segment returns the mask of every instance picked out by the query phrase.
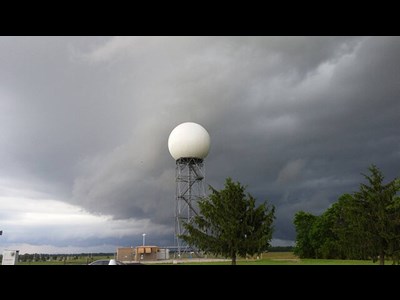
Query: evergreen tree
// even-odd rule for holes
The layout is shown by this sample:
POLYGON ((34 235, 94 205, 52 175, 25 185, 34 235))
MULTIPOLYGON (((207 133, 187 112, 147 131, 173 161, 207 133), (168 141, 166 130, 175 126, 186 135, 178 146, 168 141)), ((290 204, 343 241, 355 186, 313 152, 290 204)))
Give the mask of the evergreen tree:
POLYGON ((369 166, 370 175, 364 175, 369 184, 361 184, 359 191, 354 193, 354 198, 352 210, 352 220, 358 224, 361 231, 364 236, 364 242, 369 245, 370 254, 374 261, 379 257, 380 264, 383 265, 385 261, 385 255, 391 255, 396 254, 400 251, 399 244, 399 228, 400 208, 398 202, 398 198, 396 194, 400 189, 399 180, 395 179, 386 184, 383 184, 384 177, 381 171, 374 165, 369 166))
POLYGON ((245 193, 245 187, 238 182, 234 183, 231 178, 227 178, 225 184, 224 189, 219 191, 210 186, 211 195, 198 201, 199 209, 199 214, 195 216, 192 223, 184 224, 188 234, 179 236, 190 245, 194 246, 207 253, 229 257, 232 259, 232 265, 236 265, 236 260, 238 256, 242 256, 260 254, 269 248, 273 230, 272 224, 274 219, 275 206, 268 205, 266 201, 256 208, 256 199, 248 193, 245 193))

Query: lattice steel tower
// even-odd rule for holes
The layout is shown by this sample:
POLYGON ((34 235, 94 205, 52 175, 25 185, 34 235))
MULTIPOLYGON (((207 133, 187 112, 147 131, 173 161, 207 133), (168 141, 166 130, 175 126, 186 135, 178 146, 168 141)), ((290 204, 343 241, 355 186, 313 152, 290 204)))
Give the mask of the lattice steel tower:
POLYGON ((208 154, 210 146, 210 137, 207 131, 201 125, 191 122, 187 122, 179 125, 172 131, 169 137, 168 144, 169 150, 172 156, 176 161, 176 174, 175 179, 176 183, 175 220, 175 245, 177 248, 178 257, 181 257, 181 253, 197 250, 190 247, 178 236, 187 233, 183 225, 185 223, 191 223, 194 217, 198 212, 198 208, 197 201, 201 198, 205 196, 204 177, 205 179, 204 163, 204 159, 208 154))

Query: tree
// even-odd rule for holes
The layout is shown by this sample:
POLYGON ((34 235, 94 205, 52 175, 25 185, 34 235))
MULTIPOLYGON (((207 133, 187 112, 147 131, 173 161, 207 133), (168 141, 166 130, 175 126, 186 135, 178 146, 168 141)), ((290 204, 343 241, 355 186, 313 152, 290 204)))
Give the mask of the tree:
POLYGON ((370 175, 361 174, 367 179, 369 184, 360 184, 360 190, 353 195, 354 199, 352 209, 354 221, 358 217, 357 221, 364 236, 365 243, 369 245, 370 254, 375 262, 379 256, 379 264, 383 265, 385 261, 385 255, 398 255, 400 250, 399 246, 400 230, 399 226, 400 208, 398 197, 395 196, 400 189, 400 183, 397 178, 386 184, 383 184, 384 177, 381 171, 374 165, 369 166, 370 175))
POLYGON ((400 179, 395 179, 383 185, 384 176, 374 164, 368 168, 372 175, 364 175, 369 184, 360 184, 360 190, 352 194, 345 194, 340 197, 337 203, 335 203, 320 216, 316 216, 302 211, 296 213, 294 220, 297 232, 295 253, 302 258, 316 258, 371 259, 375 262, 379 259, 380 265, 383 265, 387 256, 391 257, 394 264, 400 262, 400 197, 396 195, 400 190, 400 179))
POLYGON ((274 219, 275 206, 268 205, 267 201, 256 207, 256 199, 248 193, 245 193, 245 187, 238 182, 234 182, 228 177, 225 183, 224 189, 219 191, 210 186, 211 195, 198 201, 199 210, 199 214, 193 218, 193 222, 184 224, 188 234, 179 236, 190 245, 198 248, 206 253, 211 253, 217 255, 223 255, 232 259, 232 265, 236 265, 236 260, 238 256, 242 256, 260 254, 269 248, 273 230, 272 224, 274 219))
POLYGON ((311 237, 311 232, 312 228, 318 217, 309 213, 302 211, 300 211, 295 214, 294 221, 295 228, 296 232, 296 242, 294 250, 294 254, 298 255, 301 258, 315 258, 316 256, 315 248, 314 248, 311 237))
POLYGON ((310 230, 309 236, 311 245, 315 252, 315 258, 321 258, 326 259, 335 258, 339 256, 339 250, 337 246, 337 237, 333 231, 334 225, 336 221, 335 208, 331 207, 321 215, 322 216, 317 217, 310 230))
POLYGON ((338 202, 334 203, 321 216, 317 216, 301 211, 295 214, 294 222, 297 234, 296 241, 295 254, 302 258, 347 259, 368 259, 369 255, 368 253, 369 245, 365 243, 365 233, 361 231, 360 222, 363 213, 359 210, 353 210, 353 196, 349 194, 344 194, 339 198, 338 202))
POLYGON ((339 197, 338 202, 335 203, 327 210, 330 211, 333 218, 332 232, 336 239, 336 243, 334 245, 338 252, 338 258, 345 259, 350 259, 365 260, 369 258, 369 246, 365 241, 365 235, 361 229, 362 227, 360 226, 363 215, 362 211, 355 209, 353 203, 355 201, 352 195, 346 193, 339 197))

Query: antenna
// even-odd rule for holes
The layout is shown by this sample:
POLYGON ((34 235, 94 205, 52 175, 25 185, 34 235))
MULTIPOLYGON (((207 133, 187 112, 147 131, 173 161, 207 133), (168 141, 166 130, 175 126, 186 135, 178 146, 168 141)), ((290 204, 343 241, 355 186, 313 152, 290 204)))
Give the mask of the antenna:
POLYGON ((207 131, 201 125, 191 122, 185 122, 174 128, 169 137, 168 142, 169 152, 176 162, 176 174, 175 178, 176 184, 175 232, 175 245, 177 249, 179 259, 181 256, 181 252, 193 251, 179 236, 183 234, 187 234, 183 224, 193 222, 193 218, 198 214, 198 208, 197 201, 201 198, 205 197, 204 180, 205 176, 204 163, 204 158, 208 155, 210 147, 210 137, 207 131))

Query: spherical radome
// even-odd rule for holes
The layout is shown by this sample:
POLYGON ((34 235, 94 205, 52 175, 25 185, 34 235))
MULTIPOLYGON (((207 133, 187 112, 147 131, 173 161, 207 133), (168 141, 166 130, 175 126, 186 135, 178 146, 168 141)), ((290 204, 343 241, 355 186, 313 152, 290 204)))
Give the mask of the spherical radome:
POLYGON ((176 160, 180 158, 184 158, 191 157, 203 159, 207 156, 209 151, 210 145, 210 137, 207 131, 200 125, 196 123, 190 122, 185 122, 175 127, 169 135, 168 144, 169 151, 172 157, 176 160))

